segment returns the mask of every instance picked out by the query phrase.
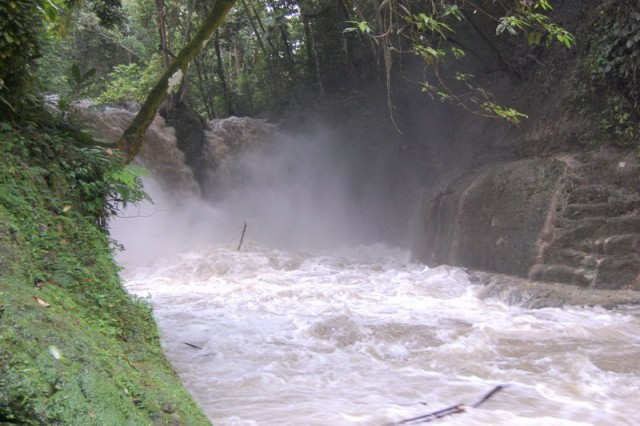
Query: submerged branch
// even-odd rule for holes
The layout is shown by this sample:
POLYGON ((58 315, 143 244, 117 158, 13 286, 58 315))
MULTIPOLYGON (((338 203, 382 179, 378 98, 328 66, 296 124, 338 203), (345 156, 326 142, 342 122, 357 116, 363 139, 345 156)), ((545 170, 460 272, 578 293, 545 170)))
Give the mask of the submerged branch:
POLYGON ((476 408, 485 402, 498 392, 503 389, 506 385, 498 385, 480 399, 479 401, 472 405, 462 404, 458 404, 426 414, 415 417, 402 420, 401 421, 389 424, 386 426, 393 426, 417 424, 430 422, 439 418, 458 413, 465 412, 467 407, 471 407, 476 408))
POLYGON ((242 246, 246 231, 247 227, 247 223, 245 222, 244 221, 244 225, 240 241, 238 246, 237 251, 240 251, 242 246))

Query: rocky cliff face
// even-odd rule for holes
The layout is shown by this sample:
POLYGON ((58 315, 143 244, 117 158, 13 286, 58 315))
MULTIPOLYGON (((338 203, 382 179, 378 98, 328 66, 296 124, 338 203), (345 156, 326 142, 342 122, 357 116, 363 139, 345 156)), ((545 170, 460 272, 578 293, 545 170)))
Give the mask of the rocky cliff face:
MULTIPOLYGON (((447 178, 435 177, 439 184, 426 192, 415 213, 412 245, 414 259, 431 265, 449 264, 541 282, 573 284, 578 288, 640 290, 640 172, 638 164, 637 114, 612 106, 630 93, 618 90, 629 82, 619 75, 615 78, 597 63, 622 62, 606 49, 611 44, 632 46, 634 42, 624 33, 612 34, 611 26, 623 25, 626 10, 623 2, 580 2, 554 2, 554 19, 575 34, 576 46, 570 50, 501 45, 508 63, 515 65, 518 76, 491 68, 489 63, 471 65, 471 74, 482 76, 481 81, 490 91, 529 116, 520 126, 506 126, 479 122, 463 117, 457 120, 453 139, 462 152, 474 152, 471 158, 457 159, 457 152, 445 145, 444 150, 453 151, 453 159, 445 157, 441 169, 456 171, 447 178), (624 131, 616 131, 609 118, 615 122, 634 123, 624 131)), ((481 58, 490 57, 481 45, 476 45, 481 58)))
POLYGON ((640 290, 640 183, 638 162, 635 155, 602 151, 592 156, 560 155, 544 159, 530 159, 488 166, 450 178, 427 194, 416 211, 414 227, 413 255, 415 259, 431 265, 448 264, 529 278, 538 281, 558 282, 600 289, 627 289, 640 290))

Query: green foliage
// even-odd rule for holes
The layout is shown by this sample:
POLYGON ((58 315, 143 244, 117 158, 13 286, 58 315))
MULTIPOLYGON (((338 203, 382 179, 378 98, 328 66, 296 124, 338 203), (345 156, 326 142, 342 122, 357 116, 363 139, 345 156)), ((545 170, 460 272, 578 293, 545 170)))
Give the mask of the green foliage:
POLYGON ((90 83, 92 78, 95 76, 96 72, 95 68, 90 69, 84 73, 81 72, 78 64, 74 63, 71 67, 71 78, 69 83, 72 88, 72 92, 75 94, 81 95, 90 83))
POLYGON ((37 76, 40 90, 58 95, 62 98, 76 99, 80 96, 94 99, 107 89, 111 79, 108 75, 116 65, 134 63, 145 64, 151 62, 155 46, 151 47, 154 40, 152 33, 135 34, 122 29, 122 25, 127 24, 125 14, 120 5, 120 0, 93 0, 77 3, 73 10, 61 11, 58 25, 48 27, 47 35, 43 40, 42 50, 43 54, 38 60, 37 76), (85 84, 79 87, 77 77, 70 68, 70 64, 80 64, 78 71, 92 73, 84 78, 85 84))
POLYGON ((121 171, 114 156, 107 151, 78 147, 77 142, 54 128, 41 129, 20 127, 4 122, 0 126, 0 298, 0 422, 29 425, 44 424, 82 425, 87 424, 209 424, 183 389, 161 352, 158 336, 149 307, 145 302, 130 298, 121 287, 105 230, 96 224, 103 214, 95 209, 106 202, 91 204, 114 180, 129 186, 136 181, 137 170, 121 171), (104 182, 93 188, 87 188, 93 178, 104 182), (169 412, 162 409, 168 402, 178 409, 169 412))
POLYGON ((432 86, 425 82, 422 86, 422 91, 432 97, 444 102, 450 102, 459 105, 471 113, 489 118, 495 118, 502 119, 512 124, 518 124, 520 120, 528 118, 528 116, 512 108, 502 105, 496 103, 492 94, 483 88, 474 84, 474 75, 456 72, 453 79, 462 85, 469 88, 463 99, 460 95, 454 95, 451 91, 445 90, 441 90, 439 86, 432 86))
POLYGON ((144 68, 136 63, 116 65, 105 79, 104 90, 98 95, 97 102, 104 103, 119 104, 125 102, 142 102, 151 90, 155 82, 161 74, 161 61, 159 56, 154 56, 144 68))
POLYGON ((445 23, 436 19, 432 16, 428 15, 424 13, 420 13, 417 15, 413 15, 411 19, 406 18, 410 23, 414 25, 416 29, 420 32, 427 33, 446 39, 448 33, 454 32, 453 31, 452 27, 445 23))
MULTIPOLYGON (((70 204, 63 205, 55 203, 57 210, 72 209, 86 217, 96 218, 97 225, 105 229, 109 218, 129 203, 136 203, 150 198, 144 191, 139 177, 143 175, 140 168, 124 168, 124 159, 118 150, 85 143, 92 140, 86 134, 81 141, 69 135, 83 135, 67 125, 63 134, 53 128, 46 129, 46 133, 40 134, 40 130, 34 128, 4 140, 5 148, 11 152, 39 159, 36 167, 29 170, 41 170, 47 181, 56 189, 65 188, 71 191, 74 198, 70 204)), ((12 135, 12 129, 8 127, 9 134, 12 135)))
POLYGON ((638 111, 640 107, 640 53, 640 6, 632 2, 607 1, 598 8, 597 18, 591 27, 589 48, 582 67, 580 78, 589 84, 582 83, 579 88, 583 108, 597 113, 600 132, 612 138, 611 142, 625 147, 640 147, 640 115, 638 111))
POLYGON ((637 146, 640 141, 640 125, 636 110, 632 107, 627 99, 619 95, 611 95, 608 99, 607 106, 601 114, 599 125, 604 132, 614 135, 621 145, 637 146))
MULTIPOLYGON (((93 78, 96 72, 93 68, 84 73, 81 72, 78 64, 74 63, 68 70, 68 75, 66 79, 67 89, 59 94, 58 103, 59 119, 62 126, 68 126, 70 122, 75 122, 77 119, 78 111, 73 106, 73 102, 78 101, 87 95, 89 88, 94 82, 93 78)), ((91 142, 90 138, 86 138, 90 144, 91 142)))
POLYGON ((91 8, 100 21, 100 25, 106 28, 111 28, 120 24, 125 20, 121 9, 122 5, 120 0, 91 0, 89 3, 91 8))
MULTIPOLYGON (((388 17, 377 21, 382 23, 373 31, 369 31, 376 42, 383 46, 388 85, 390 81, 393 53, 402 51, 407 39, 411 42, 411 52, 421 58, 425 66, 425 80, 422 84, 423 91, 434 98, 458 105, 470 112, 483 116, 502 119, 515 123, 527 116, 511 108, 500 105, 490 94, 472 82, 473 76, 461 74, 458 70, 465 57, 467 47, 463 44, 452 41, 460 30, 482 32, 481 26, 495 25, 495 36, 506 34, 516 37, 522 34, 529 45, 560 43, 569 49, 575 42, 573 35, 563 28, 551 21, 547 15, 552 9, 548 0, 523 1, 513 0, 504 2, 446 1, 428 1, 426 4, 411 2, 396 4, 389 2, 383 2, 381 8, 388 17)), ((491 41, 486 42, 500 55, 499 50, 491 41)), ((490 34, 473 34, 482 37, 487 41, 490 34)))
POLYGON ((535 12, 536 8, 545 11, 549 11, 552 9, 548 2, 542 1, 534 4, 532 9, 531 6, 521 5, 516 10, 515 15, 505 16, 498 19, 499 23, 496 28, 496 35, 500 35, 506 30, 510 35, 515 36, 523 32, 526 36, 527 42, 531 45, 540 45, 544 37, 547 46, 554 41, 562 43, 565 47, 570 48, 575 45, 575 39, 573 35, 563 28, 554 23, 550 22, 549 17, 542 13, 535 12))
POLYGON ((607 80, 617 85, 625 97, 637 108, 640 103, 640 60, 640 6, 632 3, 613 3, 609 6, 602 6, 600 10, 603 22, 599 26, 602 30, 600 43, 597 47, 596 60, 594 72, 594 78, 603 81, 607 80))
MULTIPOLYGON (((486 31, 483 36, 501 41, 507 35, 519 36, 531 45, 557 43, 570 47, 574 42, 572 35, 549 19, 551 8, 549 0, 461 1, 397 2, 292 2, 288 0, 243 0, 233 9, 224 24, 205 46, 186 74, 189 83, 180 96, 208 117, 276 113, 319 92, 339 91, 355 81, 385 81, 390 84, 399 56, 410 52, 423 60, 426 70, 425 87, 439 99, 459 105, 478 114, 515 121, 519 116, 491 106, 501 104, 497 99, 488 99, 479 91, 469 94, 470 87, 456 75, 469 55, 464 44, 456 44, 458 31, 472 27, 471 19, 486 31), (494 36, 491 25, 500 36, 494 36)), ((45 55, 39 59, 40 90, 58 93, 64 102, 82 95, 105 103, 142 102, 163 69, 159 53, 158 11, 155 3, 132 0, 89 0, 84 2, 59 0, 18 0, 19 4, 40 3, 39 12, 22 18, 35 17, 37 25, 28 25, 30 29, 41 29, 28 35, 34 42, 34 50, 29 56, 31 63, 40 49, 45 55), (81 84, 76 78, 93 69, 96 74, 81 84), (75 78, 68 65, 83 64, 75 78), (68 87, 65 81, 69 76, 73 87, 68 87), (43 48, 37 49, 42 40, 47 40, 43 48)), ((212 5, 205 1, 165 0, 164 7, 169 56, 175 55, 191 39, 212 5)), ((0 88, 0 104, 9 110, 22 96, 10 97, 12 90, 0 88)))
POLYGON ((58 163, 70 187, 80 198, 76 205, 86 214, 98 218, 99 224, 105 228, 109 216, 117 213, 120 203, 137 202, 144 198, 144 192, 138 188, 128 186, 120 180, 113 179, 121 172, 121 163, 117 159, 118 155, 111 150, 100 147, 75 147, 66 153, 66 158, 58 163))
POLYGON ((343 32, 348 33, 348 32, 359 31, 364 34, 368 34, 372 32, 372 29, 370 25, 367 21, 348 21, 345 23, 350 24, 352 24, 352 26, 345 28, 343 32))
POLYGON ((513 124, 518 124, 522 118, 529 118, 526 114, 521 113, 514 109, 509 107, 502 106, 490 101, 485 101, 481 106, 482 110, 498 118, 503 119, 513 124))
POLYGON ((39 2, 30 0, 13 0, 0 2, 0 119, 12 116, 27 109, 34 99, 28 95, 32 72, 33 61, 40 54, 39 42, 43 29, 43 14, 39 6, 39 2))
POLYGON ((65 95, 69 92, 69 63, 78 63, 74 56, 74 49, 70 40, 51 40, 45 40, 42 48, 44 53, 36 62, 36 77, 39 91, 52 94, 65 95))
MULTIPOLYGON (((117 201, 121 203, 123 208, 130 203, 134 204, 144 200, 151 202, 152 200, 143 189, 143 184, 140 177, 146 176, 150 176, 150 172, 146 168, 132 164, 128 164, 127 166, 121 169, 119 168, 108 173, 107 179, 110 183, 110 189, 112 194, 118 194, 117 201)), ((117 205, 112 206, 112 214, 116 214, 119 209, 117 205)), ((116 200, 115 196, 113 199, 116 200)))

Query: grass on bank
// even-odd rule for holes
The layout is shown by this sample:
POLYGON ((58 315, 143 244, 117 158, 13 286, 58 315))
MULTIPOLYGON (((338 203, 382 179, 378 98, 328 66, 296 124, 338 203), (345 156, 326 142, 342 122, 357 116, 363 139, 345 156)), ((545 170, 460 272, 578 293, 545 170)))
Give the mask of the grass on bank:
POLYGON ((0 424, 123 425, 205 425, 210 424, 182 386, 161 350, 157 329, 148 304, 133 299, 123 290, 112 255, 112 245, 104 228, 106 212, 115 207, 118 183, 116 162, 110 150, 81 144, 58 129, 27 128, 17 129, 6 123, 0 123, 0 424))

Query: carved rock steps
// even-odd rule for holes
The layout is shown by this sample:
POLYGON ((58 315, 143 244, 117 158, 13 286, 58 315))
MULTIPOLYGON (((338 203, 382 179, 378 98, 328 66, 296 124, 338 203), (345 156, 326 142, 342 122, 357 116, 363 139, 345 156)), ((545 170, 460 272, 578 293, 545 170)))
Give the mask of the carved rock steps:
POLYGON ((532 265, 529 272, 529 278, 541 281, 561 282, 595 288, 619 289, 621 288, 640 289, 640 192, 613 185, 599 184, 583 185, 570 185, 567 189, 566 204, 558 209, 552 242, 544 250, 541 264, 532 265))

